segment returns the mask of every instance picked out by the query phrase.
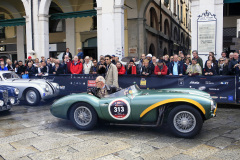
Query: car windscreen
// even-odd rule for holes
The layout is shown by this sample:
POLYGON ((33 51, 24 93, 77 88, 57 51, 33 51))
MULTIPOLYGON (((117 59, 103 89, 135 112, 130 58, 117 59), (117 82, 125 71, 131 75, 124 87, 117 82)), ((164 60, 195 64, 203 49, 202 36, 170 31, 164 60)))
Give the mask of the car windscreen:
POLYGON ((19 79, 19 76, 17 74, 13 73, 3 73, 2 75, 5 80, 8 79, 19 79))
POLYGON ((104 98, 109 98, 107 97, 112 98, 125 96, 131 94, 135 94, 139 92, 140 90, 140 89, 137 85, 133 85, 129 87, 121 90, 112 94, 104 96, 106 97, 104 98))

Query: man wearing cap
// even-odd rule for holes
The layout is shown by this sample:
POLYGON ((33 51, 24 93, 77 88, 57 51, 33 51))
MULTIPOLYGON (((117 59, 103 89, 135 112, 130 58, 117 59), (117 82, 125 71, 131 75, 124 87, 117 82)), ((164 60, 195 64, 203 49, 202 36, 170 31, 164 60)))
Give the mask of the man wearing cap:
POLYGON ((78 54, 77 55, 79 59, 84 59, 84 53, 83 53, 81 48, 78 48, 78 54))
POLYGON ((153 57, 152 54, 148 54, 146 57, 149 62, 149 67, 150 67, 152 72, 154 72, 155 67, 153 63, 152 58, 153 57))
POLYGON ((197 59, 193 58, 192 60, 192 64, 188 66, 186 73, 187 74, 190 76, 201 75, 202 75, 202 71, 201 66, 197 63, 197 59))
POLYGON ((163 61, 163 60, 160 59, 157 63, 157 66, 155 66, 154 73, 156 75, 167 75, 168 69, 168 68, 163 61))
POLYGON ((30 56, 29 55, 25 65, 27 67, 29 62, 33 61, 32 60, 32 57, 30 56))

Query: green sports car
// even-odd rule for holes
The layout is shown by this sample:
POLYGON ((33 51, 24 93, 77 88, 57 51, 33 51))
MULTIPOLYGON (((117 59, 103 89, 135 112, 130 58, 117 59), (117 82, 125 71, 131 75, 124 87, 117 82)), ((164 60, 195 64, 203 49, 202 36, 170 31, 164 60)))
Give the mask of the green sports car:
POLYGON ((125 89, 122 89, 101 99, 87 93, 75 94, 64 97, 56 101, 51 107, 51 112, 55 117, 71 120, 76 127, 81 130, 90 130, 94 128, 100 119, 115 125, 142 126, 156 127, 160 126, 164 123, 167 123, 172 133, 179 137, 189 138, 193 137, 199 133, 205 120, 215 117, 217 108, 217 106, 208 93, 192 89, 182 89, 182 88, 154 90, 142 90, 135 84, 125 89))

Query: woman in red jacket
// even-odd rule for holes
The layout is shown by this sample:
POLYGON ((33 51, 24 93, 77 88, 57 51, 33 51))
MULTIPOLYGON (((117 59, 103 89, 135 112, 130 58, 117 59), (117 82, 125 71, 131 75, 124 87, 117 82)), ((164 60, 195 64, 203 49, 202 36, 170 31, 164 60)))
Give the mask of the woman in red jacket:
POLYGON ((71 63, 70 70, 72 74, 82 74, 83 66, 81 62, 77 60, 79 59, 77 58, 79 57, 75 56, 73 62, 71 63))
POLYGON ((155 66, 154 73, 156 75, 167 75, 168 69, 168 67, 164 64, 163 60, 159 60, 157 64, 157 66, 155 66))
POLYGON ((118 75, 124 75, 126 72, 125 67, 119 62, 118 61, 116 65, 118 70, 118 75))

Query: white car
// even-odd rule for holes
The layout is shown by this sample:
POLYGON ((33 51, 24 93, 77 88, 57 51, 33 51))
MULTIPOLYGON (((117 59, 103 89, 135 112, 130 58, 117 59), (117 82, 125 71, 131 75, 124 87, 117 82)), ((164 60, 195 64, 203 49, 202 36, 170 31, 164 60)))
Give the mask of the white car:
POLYGON ((38 79, 21 79, 16 73, 9 71, 0 71, 0 85, 3 86, 10 86, 15 87, 19 89, 18 99, 23 100, 27 102, 27 104, 32 106, 34 105, 38 105, 41 100, 43 100, 55 97, 59 94, 59 84, 47 81, 48 80, 38 79))

